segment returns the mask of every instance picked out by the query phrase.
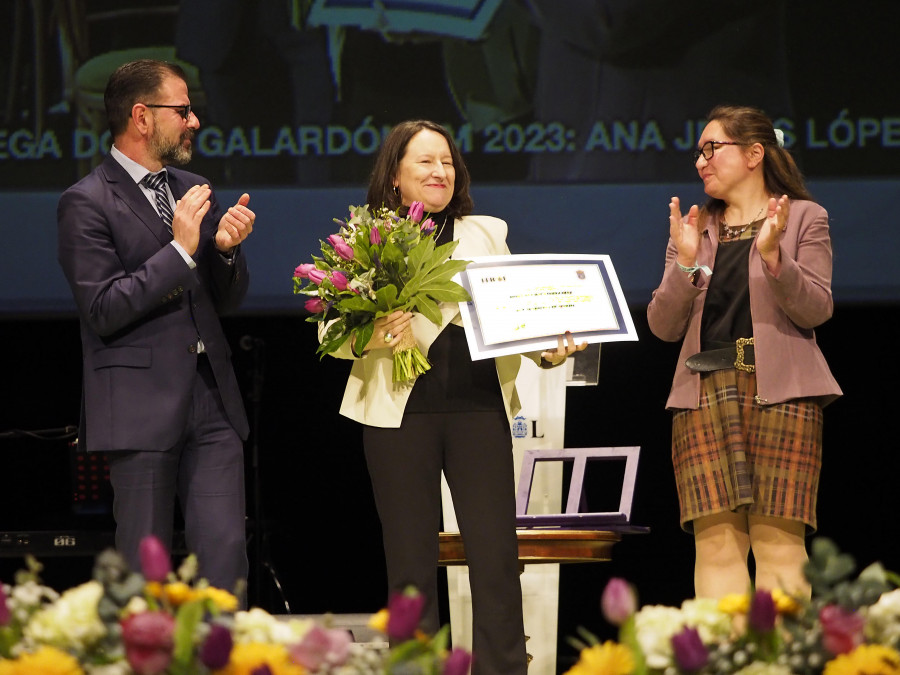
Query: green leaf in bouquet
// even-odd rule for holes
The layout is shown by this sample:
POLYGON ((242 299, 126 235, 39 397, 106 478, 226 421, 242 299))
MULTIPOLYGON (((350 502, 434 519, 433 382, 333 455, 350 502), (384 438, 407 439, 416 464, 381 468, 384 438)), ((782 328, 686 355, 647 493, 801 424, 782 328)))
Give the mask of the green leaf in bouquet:
POLYGON ((408 268, 415 276, 430 260, 434 251, 434 241, 432 237, 426 237, 416 246, 409 251, 408 261, 408 268))
POLYGON ((419 293, 410 301, 415 308, 425 317, 437 325, 440 325, 442 318, 440 310, 436 302, 423 293, 419 293))
POLYGON ((438 302, 467 302, 471 299, 468 292, 460 285, 451 281, 440 281, 435 283, 427 282, 420 287, 419 296, 424 295, 438 302))
MULTIPOLYGON (((380 258, 383 265, 393 265, 398 267, 403 267, 405 264, 405 254, 402 248, 393 242, 389 242, 384 245, 380 258)), ((405 268, 401 271, 405 273, 405 268)))
POLYGON ((340 300, 337 305, 340 310, 350 312, 357 311, 373 313, 377 310, 377 304, 370 299, 361 295, 352 294, 352 296, 348 296, 340 300))
POLYGON ((377 310, 381 316, 389 313, 398 307, 398 294, 397 287, 391 283, 375 291, 377 310))
POLYGON ((374 322, 370 321, 351 331, 351 335, 356 335, 353 339, 353 350, 357 356, 361 356, 365 348, 369 342, 374 331, 374 322))
POLYGON ((371 268, 373 265, 372 259, 370 255, 370 246, 368 242, 364 242, 358 237, 353 246, 354 256, 354 260, 365 269, 371 268))
POLYGON ((320 354, 320 358, 335 351, 341 347, 350 336, 350 332, 346 334, 340 335, 337 338, 330 340, 323 339, 321 343, 317 349, 317 353, 320 354))

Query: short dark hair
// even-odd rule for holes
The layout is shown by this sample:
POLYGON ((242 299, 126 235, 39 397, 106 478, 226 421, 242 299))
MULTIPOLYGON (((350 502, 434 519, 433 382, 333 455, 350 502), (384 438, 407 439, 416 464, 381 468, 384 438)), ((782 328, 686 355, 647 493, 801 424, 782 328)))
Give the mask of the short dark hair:
POLYGON ((370 178, 366 202, 373 208, 385 206, 394 211, 402 205, 401 196, 393 191, 393 180, 398 171, 400 163, 413 136, 425 129, 433 131, 443 136, 447 140, 455 172, 454 193, 447 207, 448 213, 454 217, 461 217, 471 214, 473 207, 473 201, 469 193, 470 175, 460 152, 450 132, 444 127, 434 122, 426 120, 408 120, 400 123, 393 127, 384 139, 377 155, 370 178))
POLYGON ((141 59, 123 64, 114 71, 108 80, 104 95, 104 100, 110 133, 114 139, 126 130, 130 119, 133 106, 139 102, 145 102, 157 94, 166 76, 174 76, 186 81, 186 74, 179 65, 164 61, 149 59, 141 59))

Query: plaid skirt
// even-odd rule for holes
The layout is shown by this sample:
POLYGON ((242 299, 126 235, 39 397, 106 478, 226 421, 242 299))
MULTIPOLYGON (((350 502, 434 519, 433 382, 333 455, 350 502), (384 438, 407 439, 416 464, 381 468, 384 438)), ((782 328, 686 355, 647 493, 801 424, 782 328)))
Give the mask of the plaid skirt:
POLYGON ((701 374, 701 392, 699 408, 695 410, 676 410, 673 417, 673 462, 679 499, 681 527, 692 533, 692 521, 698 517, 729 511, 796 520, 805 523, 809 533, 816 529, 816 502, 821 464, 822 431, 823 419, 821 406, 814 400, 798 399, 775 405, 755 404, 756 374, 730 369, 701 374))

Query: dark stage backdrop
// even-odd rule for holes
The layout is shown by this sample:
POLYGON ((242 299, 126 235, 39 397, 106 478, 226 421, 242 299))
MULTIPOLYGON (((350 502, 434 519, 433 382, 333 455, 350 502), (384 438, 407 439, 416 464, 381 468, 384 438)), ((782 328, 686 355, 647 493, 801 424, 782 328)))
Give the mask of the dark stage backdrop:
MULTIPOLYGON (((689 203, 704 198, 689 157, 709 108, 722 101, 762 106, 777 122, 830 218, 835 251, 835 316, 817 334, 846 396, 826 410, 824 467, 819 504, 820 530, 865 563, 878 559, 900 570, 900 555, 889 545, 898 508, 896 441, 889 435, 899 372, 890 342, 900 327, 899 229, 894 215, 900 198, 900 89, 894 86, 900 5, 876 0, 831 3, 725 0, 598 2, 488 0, 455 17, 396 12, 387 0, 385 16, 335 14, 328 0, 315 0, 309 16, 289 17, 281 0, 180 0, 172 13, 129 16, 149 5, 145 0, 0 1, 0 101, 0 234, 6 254, 0 267, 0 340, 4 380, 0 415, 0 532, 65 528, 110 533, 109 512, 73 503, 73 455, 67 441, 39 439, 32 432, 77 424, 81 383, 78 329, 67 287, 56 262, 55 206, 59 193, 104 157, 110 141, 90 95, 102 88, 111 63, 136 54, 175 53, 191 66, 192 102, 203 124, 190 168, 209 177, 226 203, 247 189, 260 219, 245 249, 251 265, 251 292, 242 313, 224 320, 249 404, 260 420, 247 451, 251 478, 257 449, 260 490, 249 480, 250 503, 262 502, 265 561, 271 561, 293 612, 374 612, 385 599, 381 542, 357 426, 336 414, 349 364, 314 357, 316 338, 291 291, 290 274, 333 229, 332 218, 362 200, 373 153, 386 129, 401 119, 428 117, 447 124, 456 134, 473 175, 476 210, 509 221, 513 253, 604 253, 612 256, 637 326, 639 341, 604 347, 599 386, 567 390, 566 446, 642 446, 633 518, 652 530, 618 544, 612 564, 566 566, 561 577, 560 657, 572 654, 563 639, 582 624, 603 634, 598 598, 608 576, 621 575, 638 584, 643 602, 676 604, 692 593, 692 539, 679 530, 669 454, 669 416, 663 407, 678 349, 649 334, 644 310, 662 270, 670 195, 689 203), (264 350, 241 350, 244 335, 264 341, 264 350)), ((45 558, 47 580, 63 587, 89 575, 90 556, 45 558)), ((283 600, 265 570, 250 591, 267 610, 282 611, 283 600)), ((22 561, 0 557, 0 577, 6 578, 22 561)))

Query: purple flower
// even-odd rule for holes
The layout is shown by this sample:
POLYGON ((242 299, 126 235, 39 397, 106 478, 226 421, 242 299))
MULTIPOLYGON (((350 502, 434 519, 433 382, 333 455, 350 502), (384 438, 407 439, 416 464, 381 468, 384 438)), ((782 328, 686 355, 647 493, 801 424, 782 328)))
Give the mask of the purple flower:
POLYGON ((694 672, 700 670, 707 664, 709 656, 708 652, 700 637, 696 628, 684 627, 682 631, 672 636, 671 642, 676 662, 681 671, 694 672))
POLYGON ((326 277, 327 277, 327 273, 323 270, 317 269, 311 269, 308 273, 309 280, 319 286, 326 277))
POLYGON ((133 671, 139 675, 159 675, 169 667, 173 657, 175 619, 165 611, 150 611, 132 615, 121 622, 121 632, 126 658, 133 671))
POLYGON ((430 218, 428 218, 420 225, 421 231, 424 235, 431 235, 434 231, 436 227, 435 222, 430 218))
POLYGON ((348 658, 350 645, 353 640, 351 634, 345 629, 326 629, 315 625, 311 630, 307 632, 300 643, 290 648, 291 660, 310 671, 318 671, 323 664, 342 666, 348 658))
POLYGON ((406 640, 412 638, 419 623, 425 602, 425 596, 414 589, 408 589, 402 593, 394 593, 391 597, 388 604, 388 615, 387 634, 389 638, 397 640, 406 640))
POLYGON ((153 535, 143 537, 139 545, 139 556, 143 575, 148 581, 164 582, 171 571, 171 562, 168 552, 160 539, 153 535))
POLYGON ((464 649, 460 648, 454 648, 447 657, 443 667, 442 675, 467 675, 472 661, 472 655, 464 649))
POLYGON ((369 237, 370 244, 375 245, 380 245, 382 242, 381 234, 377 226, 371 229, 369 237))
POLYGON ((420 221, 424 214, 424 206, 422 202, 417 201, 413 201, 410 205, 407 214, 408 218, 416 222, 420 221))
POLYGON ((613 625, 620 626, 630 617, 634 614, 637 608, 637 600, 635 592, 629 583, 621 578, 614 577, 609 580, 601 596, 601 607, 604 618, 613 625))
POLYGON ((334 234, 329 236, 327 240, 332 246, 338 256, 345 260, 351 260, 353 257, 353 248, 338 234, 334 234))
POLYGON ((209 632, 200 649, 199 656, 201 662, 208 668, 214 670, 224 668, 228 663, 233 646, 233 639, 230 631, 224 625, 213 623, 209 632))
POLYGON ((845 654, 850 652, 862 643, 864 638, 863 631, 865 623, 865 619, 860 613, 846 610, 836 605, 828 605, 820 610, 819 617, 823 631, 822 645, 833 655, 845 654))
POLYGON ((757 590, 752 597, 749 612, 748 622, 751 629, 759 634, 766 634, 770 632, 774 629, 777 612, 774 600, 771 593, 766 590, 757 590))
POLYGON ((2 583, 0 583, 0 626, 4 626, 8 624, 11 617, 11 613, 8 606, 5 592, 2 583))
POLYGON ((319 313, 325 310, 325 305, 321 299, 317 297, 313 297, 308 300, 304 303, 304 308, 309 312, 313 314, 319 313))
POLYGON ((348 281, 347 277, 340 271, 336 270, 331 273, 330 278, 331 282, 337 290, 342 291, 347 289, 348 281))
POLYGON ((305 263, 297 266, 294 271, 294 277, 299 278, 308 278, 311 270, 315 269, 315 265, 312 263, 305 263))

